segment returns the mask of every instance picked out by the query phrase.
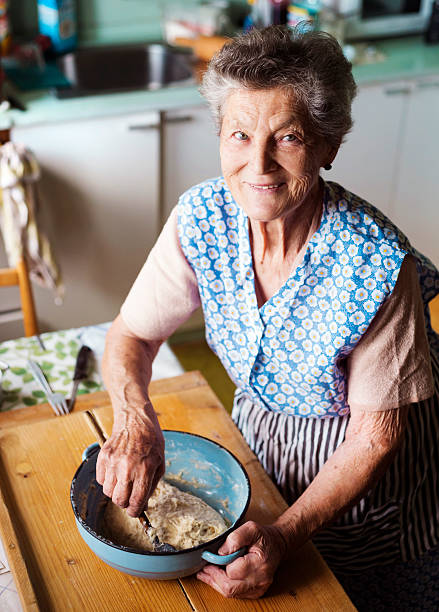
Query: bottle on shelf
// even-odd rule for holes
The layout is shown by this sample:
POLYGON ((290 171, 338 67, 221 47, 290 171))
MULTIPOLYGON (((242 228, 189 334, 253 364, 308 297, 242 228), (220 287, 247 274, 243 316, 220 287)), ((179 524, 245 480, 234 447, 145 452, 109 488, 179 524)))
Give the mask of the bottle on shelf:
POLYGON ((248 4, 252 5, 251 11, 246 20, 245 28, 253 27, 262 28, 271 25, 283 25, 287 23, 288 7, 290 3, 289 0, 248 0, 248 4))
POLYGON ((275 25, 285 25, 287 22, 289 0, 271 0, 271 23, 275 25))
POLYGON ((38 8, 38 16, 39 30, 41 34, 50 38, 54 52, 59 54, 71 51, 76 47, 77 43, 76 8, 75 0, 38 0, 37 4, 38 8))

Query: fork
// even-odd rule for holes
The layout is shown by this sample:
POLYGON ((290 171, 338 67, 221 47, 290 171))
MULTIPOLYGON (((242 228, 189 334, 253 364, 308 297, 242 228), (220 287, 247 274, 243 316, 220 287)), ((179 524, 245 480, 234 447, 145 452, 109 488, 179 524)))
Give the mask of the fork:
POLYGON ((27 364, 36 381, 38 382, 45 393, 48 401, 57 416, 69 414, 68 404, 63 394, 59 393, 53 391, 44 373, 38 363, 28 358, 27 364))

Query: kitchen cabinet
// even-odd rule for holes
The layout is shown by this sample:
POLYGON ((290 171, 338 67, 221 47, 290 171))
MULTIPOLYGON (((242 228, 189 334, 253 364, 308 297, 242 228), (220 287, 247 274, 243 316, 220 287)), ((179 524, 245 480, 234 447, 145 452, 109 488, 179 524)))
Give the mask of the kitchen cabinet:
POLYGON ((63 306, 55 305, 52 293, 34 285, 37 313, 43 329, 60 329, 110 320, 116 316, 123 300, 154 242, 159 229, 159 166, 160 124, 158 111, 129 115, 14 128, 13 141, 22 143, 34 151, 43 171, 40 185, 42 226, 49 237, 61 269, 66 290, 63 306))
POLYGON ((163 175, 163 197, 164 215, 166 219, 181 195, 190 187, 206 179, 221 175, 219 152, 219 140, 207 106, 196 106, 163 113, 163 158, 164 162, 163 175))
POLYGON ((405 128, 402 132, 398 174, 391 212, 391 217, 395 222, 408 236, 415 247, 429 257, 439 267, 439 191, 438 187, 439 163, 439 74, 437 77, 420 81, 412 88, 406 116, 405 128))
MULTIPOLYGON (((162 209, 163 221, 167 218, 181 195, 189 188, 207 179, 212 178, 221 174, 219 151, 219 140, 208 108, 204 105, 198 105, 163 113, 162 152, 163 165, 162 174, 162 209)), ((204 321, 201 307, 179 328, 179 333, 192 333, 203 329, 204 321)))
MULTIPOLYGON (((155 241, 162 226, 181 194, 192 185, 220 174, 218 139, 206 105, 195 105, 167 111, 155 111, 95 119, 61 122, 14 128, 12 138, 33 150, 41 166, 42 178, 40 185, 41 205, 41 225, 49 236, 62 272, 66 292, 63 306, 56 306, 51 292, 34 286, 36 305, 42 330, 59 329, 111 320, 116 316, 123 300, 155 241)), ((201 328, 203 321, 200 311, 182 329, 201 328)))
POLYGON ((400 93, 404 84, 396 83, 389 85, 374 85, 361 87, 353 103, 352 114, 354 123, 352 131, 348 134, 338 153, 331 171, 323 172, 325 179, 337 181, 351 191, 359 195, 376 206, 387 215, 389 211, 396 169, 400 131, 406 104, 406 97, 400 93))
POLYGON ((431 258, 434 263, 439 266, 439 242, 437 236, 439 229, 439 211, 437 191, 437 177, 439 173, 439 158, 436 145, 439 141, 439 75, 379 85, 361 86, 353 107, 354 127, 341 148, 333 165, 333 170, 324 173, 327 180, 335 180, 375 205, 391 218, 408 237, 414 246, 431 258))

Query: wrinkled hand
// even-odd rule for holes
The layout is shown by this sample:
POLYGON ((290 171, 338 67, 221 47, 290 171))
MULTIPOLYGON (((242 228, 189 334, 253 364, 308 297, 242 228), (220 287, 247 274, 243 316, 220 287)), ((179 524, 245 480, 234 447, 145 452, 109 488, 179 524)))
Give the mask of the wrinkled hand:
POLYGON ((197 574, 197 578, 211 586, 226 597, 255 599, 262 596, 272 583, 275 572, 286 550, 286 544, 279 529, 274 526, 263 526, 251 521, 249 521, 230 534, 225 542, 219 550, 219 554, 229 554, 245 546, 249 547, 246 555, 235 560, 224 568, 213 565, 207 565, 197 574))
POLYGON ((103 487, 104 494, 111 498, 114 503, 124 508, 130 516, 139 516, 146 506, 149 498, 155 489, 159 480, 163 475, 165 470, 164 455, 164 439, 156 417, 152 410, 148 415, 130 414, 125 413, 114 425, 112 434, 101 449, 98 457, 96 469, 96 479, 103 487))

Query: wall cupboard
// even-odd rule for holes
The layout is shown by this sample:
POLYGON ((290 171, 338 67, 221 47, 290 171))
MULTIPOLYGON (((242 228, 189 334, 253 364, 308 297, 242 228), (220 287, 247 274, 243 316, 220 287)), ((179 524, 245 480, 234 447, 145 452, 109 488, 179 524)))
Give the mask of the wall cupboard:
POLYGON ((359 194, 382 210, 404 231, 415 247, 429 257, 439 267, 439 191, 438 187, 439 165, 439 74, 419 79, 381 85, 362 86, 353 106, 354 128, 341 148, 331 171, 323 173, 328 180, 336 180, 352 191, 359 194))

